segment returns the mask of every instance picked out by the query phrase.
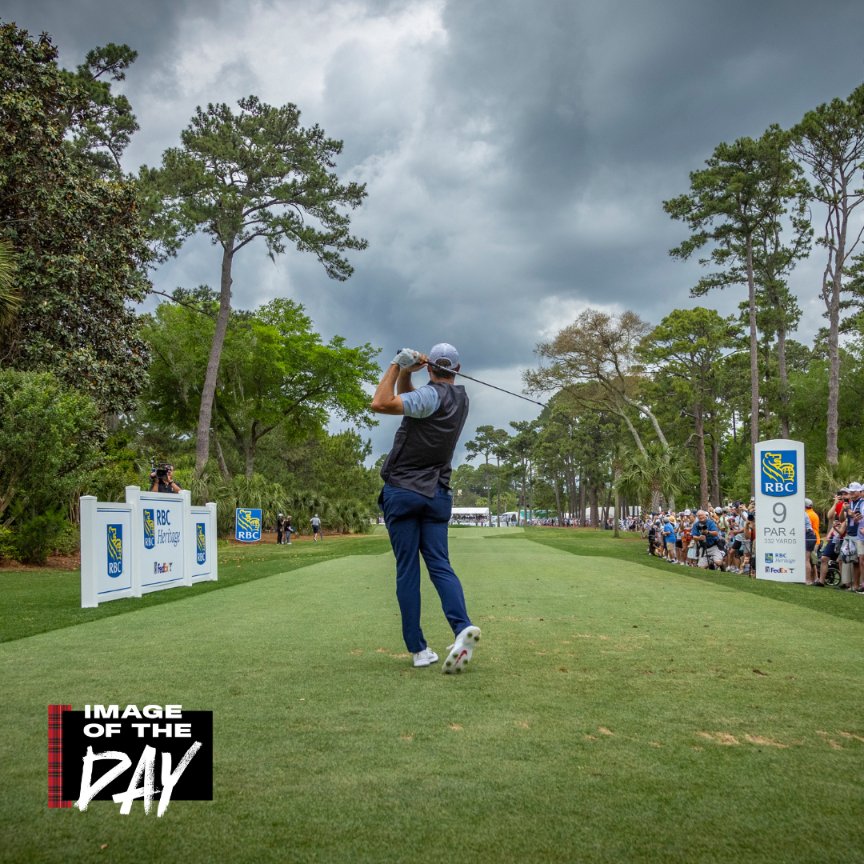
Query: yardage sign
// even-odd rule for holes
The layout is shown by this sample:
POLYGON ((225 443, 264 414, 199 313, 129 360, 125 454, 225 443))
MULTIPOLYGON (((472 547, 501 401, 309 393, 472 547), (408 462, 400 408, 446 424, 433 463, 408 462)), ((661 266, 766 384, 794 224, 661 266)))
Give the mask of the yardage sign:
POLYGON ((806 541, 804 528, 805 508, 804 448, 801 442, 782 439, 776 439, 757 443, 754 455, 756 500, 755 543, 756 577, 775 581, 792 582, 805 582, 806 541))

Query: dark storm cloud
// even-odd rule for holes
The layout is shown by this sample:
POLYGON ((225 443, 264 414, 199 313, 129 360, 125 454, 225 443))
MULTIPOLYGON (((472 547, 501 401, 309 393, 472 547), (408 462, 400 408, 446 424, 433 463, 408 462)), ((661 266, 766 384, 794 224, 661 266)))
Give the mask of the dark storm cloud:
MULTIPOLYGON (((322 334, 381 347, 383 362, 402 344, 423 349, 442 338, 459 345, 466 368, 513 389, 520 386, 520 370, 535 364, 534 347, 589 306, 634 311, 655 324, 672 309, 695 305, 688 292, 701 274, 696 262, 675 262, 667 252, 685 237, 685 227, 664 214, 661 202, 687 191, 689 172, 700 169, 718 143, 761 134, 773 122, 787 127, 820 103, 848 95, 864 78, 864 2, 807 3, 802 0, 605 0, 519 0, 263 0, 239 6, 222 2, 71 2, 6 2, 2 18, 53 35, 65 66, 79 64, 87 50, 110 41, 129 43, 140 55, 123 86, 142 124, 128 155, 129 171, 142 162, 157 165, 165 148, 174 146, 197 104, 229 102, 253 92, 272 104, 298 103, 305 124, 317 123, 346 144, 337 166, 340 176, 367 183, 368 199, 352 216, 352 230, 369 240, 369 250, 349 255, 356 273, 345 285, 328 281, 316 261, 292 252, 272 262, 254 243, 240 254, 235 275, 234 302, 245 309, 284 295, 302 302, 322 334)), ((153 277, 160 290, 218 283, 218 257, 205 241, 196 241, 153 277)), ((477 392, 471 423, 494 423, 533 416, 531 406, 490 394, 477 392)), ((820 312, 813 302, 820 268, 815 258, 797 269, 792 282, 812 324, 820 312)), ((708 300, 725 314, 735 310, 744 293, 730 288, 708 300)), ((384 447, 392 429, 377 434, 384 447)))

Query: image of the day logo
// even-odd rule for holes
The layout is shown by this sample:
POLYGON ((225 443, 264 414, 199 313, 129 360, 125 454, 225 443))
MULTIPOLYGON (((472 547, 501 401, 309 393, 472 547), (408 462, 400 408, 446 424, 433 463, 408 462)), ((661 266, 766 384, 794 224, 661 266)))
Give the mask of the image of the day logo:
POLYGON ((49 807, 73 807, 86 813, 92 801, 114 801, 121 815, 129 815, 135 800, 142 799, 145 814, 150 814, 154 801, 158 801, 155 815, 162 818, 172 800, 213 800, 213 734, 212 711, 184 711, 181 705, 126 705, 86 705, 82 712, 67 705, 50 705, 49 710, 49 807))
POLYGON ((793 451, 767 451, 762 454, 761 469, 761 490, 763 494, 775 497, 793 495, 797 493, 797 453, 793 451))

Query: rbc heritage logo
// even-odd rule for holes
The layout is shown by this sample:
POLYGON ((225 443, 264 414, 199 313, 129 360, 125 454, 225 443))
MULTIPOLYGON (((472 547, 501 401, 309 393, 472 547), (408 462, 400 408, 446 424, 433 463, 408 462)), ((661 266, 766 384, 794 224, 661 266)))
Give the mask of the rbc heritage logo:
POLYGON ((107 541, 107 572, 109 577, 114 578, 119 577, 123 571, 123 528, 122 524, 109 524, 106 531, 107 541))
POLYGON ((196 525, 196 562, 200 565, 206 563, 206 524, 199 521, 196 525))
POLYGON ((778 497, 793 495, 797 493, 797 451, 783 451, 766 451, 762 454, 761 471, 761 487, 762 493, 769 496, 778 497))
POLYGON ((154 509, 150 508, 144 508, 143 513, 144 545, 146 549, 153 549, 155 546, 155 530, 154 509))

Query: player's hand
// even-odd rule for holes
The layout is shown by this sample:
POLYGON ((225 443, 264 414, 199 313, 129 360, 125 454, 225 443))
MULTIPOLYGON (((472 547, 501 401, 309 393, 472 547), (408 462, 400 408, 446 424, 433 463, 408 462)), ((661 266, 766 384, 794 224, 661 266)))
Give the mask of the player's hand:
POLYGON ((406 348, 402 348, 391 361, 391 365, 396 365, 403 369, 420 369, 425 363, 425 359, 421 359, 423 356, 417 350, 406 348))

